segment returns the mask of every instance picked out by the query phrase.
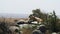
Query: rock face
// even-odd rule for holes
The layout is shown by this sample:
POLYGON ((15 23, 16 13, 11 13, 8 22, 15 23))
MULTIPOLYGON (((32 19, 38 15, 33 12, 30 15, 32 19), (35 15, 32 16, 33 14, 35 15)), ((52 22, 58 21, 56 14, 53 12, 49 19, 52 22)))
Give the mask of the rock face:
POLYGON ((58 34, 55 32, 51 33, 54 34, 58 34))
POLYGON ((41 24, 41 25, 36 28, 38 29, 36 29, 31 33, 34 34, 45 34, 46 30, 46 29, 45 25, 41 24))
POLYGON ((39 30, 35 30, 31 33, 34 34, 44 34, 39 30))
POLYGON ((11 26, 8 28, 12 31, 16 31, 14 30, 17 29, 19 30, 19 28, 15 26, 11 26))
POLYGON ((46 29, 45 25, 40 25, 39 30, 43 33, 45 33, 47 29, 46 29))
POLYGON ((9 28, 13 34, 19 33, 18 30, 19 32, 19 27, 14 26, 10 26, 9 28))

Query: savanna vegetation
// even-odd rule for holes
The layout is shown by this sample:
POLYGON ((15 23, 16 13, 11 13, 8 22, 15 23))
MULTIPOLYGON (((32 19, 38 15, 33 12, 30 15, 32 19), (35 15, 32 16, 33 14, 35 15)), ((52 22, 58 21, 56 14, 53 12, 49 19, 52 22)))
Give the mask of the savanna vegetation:
MULTIPOLYGON (((33 14, 31 14, 29 15, 29 19, 31 17, 31 15, 42 19, 43 21, 42 21, 42 24, 46 25, 47 30, 49 30, 50 32, 60 32, 60 19, 57 16, 54 10, 53 10, 53 12, 50 13, 45 13, 42 11, 40 9, 32 10, 32 12, 33 14)), ((10 26, 14 25, 15 26, 13 23, 16 23, 20 19, 17 20, 17 19, 14 20, 14 22, 11 22, 11 19, 9 23, 8 22, 7 23, 5 18, 3 18, 3 21, 1 22, 1 20, 0 20, 0 34, 12 34, 12 32, 9 29, 10 26), (11 23, 12 23, 12 24, 11 23), (11 25, 10 25, 11 24, 11 25)), ((34 29, 36 29, 37 26, 35 26, 31 28, 28 25, 28 28, 26 29, 25 28, 22 29, 24 33, 23 34, 27 33, 27 34, 30 33, 31 34, 31 33, 34 29), (28 32, 27 32, 28 31, 28 32)), ((36 19, 33 18, 31 20, 33 20, 33 21, 36 20, 36 19)), ((15 30, 16 32, 20 32, 18 30, 15 30)), ((27 27, 27 26, 26 26, 27 27)))
POLYGON ((46 25, 47 29, 51 31, 52 32, 60 32, 60 20, 57 16, 54 10, 52 11, 54 12, 49 13, 45 13, 39 9, 35 9, 37 10, 32 10, 33 15, 32 13, 30 16, 32 15, 36 17, 38 17, 44 20, 43 21, 42 23, 46 25))

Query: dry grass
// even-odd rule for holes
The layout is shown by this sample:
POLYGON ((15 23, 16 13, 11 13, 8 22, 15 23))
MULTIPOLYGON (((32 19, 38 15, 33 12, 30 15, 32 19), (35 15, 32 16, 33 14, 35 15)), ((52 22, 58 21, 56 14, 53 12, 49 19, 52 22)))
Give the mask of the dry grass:
POLYGON ((15 20, 19 21, 19 20, 23 19, 24 20, 28 20, 28 18, 0 18, 0 22, 12 23, 13 23, 17 22, 15 20))
MULTIPOLYGON (((15 20, 19 21, 20 19, 27 20, 27 18, 0 18, 0 22, 4 22, 3 21, 9 24, 9 25, 13 25, 13 23, 17 22, 15 20), (4 21, 4 19, 5 19, 5 20, 4 21)), ((31 34, 32 32, 32 30, 30 29, 23 29, 22 28, 23 34, 31 34)), ((46 33, 47 34, 49 34, 48 30, 46 33)), ((14 34, 16 34, 15 32, 14 34)))

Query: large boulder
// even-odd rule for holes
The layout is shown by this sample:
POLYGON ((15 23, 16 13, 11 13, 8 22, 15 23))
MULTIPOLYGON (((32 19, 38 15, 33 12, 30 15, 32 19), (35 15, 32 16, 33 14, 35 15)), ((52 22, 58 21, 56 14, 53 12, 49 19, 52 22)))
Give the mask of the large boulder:
POLYGON ((35 30, 31 33, 34 34, 44 34, 39 30, 35 30))

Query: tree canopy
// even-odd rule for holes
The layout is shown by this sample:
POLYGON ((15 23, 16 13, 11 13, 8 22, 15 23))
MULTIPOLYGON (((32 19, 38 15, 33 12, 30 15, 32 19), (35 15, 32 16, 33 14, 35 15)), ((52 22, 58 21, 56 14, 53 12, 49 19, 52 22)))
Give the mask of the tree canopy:
POLYGON ((44 13, 39 9, 35 9, 37 10, 32 10, 33 15, 32 13, 29 17, 32 16, 38 17, 42 19, 44 20, 42 21, 46 24, 44 25, 48 25, 46 27, 51 30, 55 32, 59 30, 57 29, 60 27, 56 28, 57 27, 56 23, 57 24, 59 18, 57 18, 57 16, 54 10, 53 11, 53 12, 49 14, 44 13))

